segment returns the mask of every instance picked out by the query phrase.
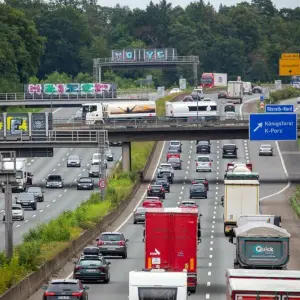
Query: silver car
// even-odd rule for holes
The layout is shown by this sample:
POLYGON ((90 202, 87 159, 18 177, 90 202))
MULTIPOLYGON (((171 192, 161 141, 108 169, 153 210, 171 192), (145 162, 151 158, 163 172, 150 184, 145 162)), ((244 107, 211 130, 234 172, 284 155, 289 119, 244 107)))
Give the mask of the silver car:
POLYGON ((260 146, 259 152, 259 156, 273 156, 273 149, 271 145, 267 144, 264 144, 260 146))
POLYGON ((179 141, 170 141, 169 146, 169 150, 178 150, 181 154, 182 150, 182 143, 179 141))
POLYGON ((172 168, 175 169, 181 170, 182 168, 182 160, 180 158, 176 157, 172 157, 168 159, 168 163, 172 165, 170 166, 174 167, 172 168))
POLYGON ((114 159, 112 151, 109 149, 106 153, 106 160, 109 161, 113 161, 114 159))
POLYGON ((138 207, 133 213, 133 223, 135 224, 140 223, 144 223, 145 221, 145 215, 146 209, 142 207, 138 207))
POLYGON ((203 171, 207 171, 211 172, 212 170, 212 161, 209 156, 198 156, 196 162, 196 172, 203 171))
MULTIPOLYGON (((12 204, 12 220, 17 220, 24 221, 24 210, 23 210, 21 205, 17 204, 12 204)), ((4 211, 3 217, 3 221, 5 221, 5 213, 4 211)))
POLYGON ((68 158, 67 163, 67 167, 81 167, 81 160, 79 156, 77 155, 70 155, 68 158))

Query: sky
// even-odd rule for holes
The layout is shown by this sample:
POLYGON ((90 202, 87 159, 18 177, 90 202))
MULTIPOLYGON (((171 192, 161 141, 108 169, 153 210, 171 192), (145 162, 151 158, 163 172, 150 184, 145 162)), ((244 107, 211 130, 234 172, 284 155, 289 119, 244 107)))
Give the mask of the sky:
MULTIPOLYGON (((98 3, 103 6, 107 6, 112 7, 119 3, 121 6, 128 5, 131 9, 136 8, 141 8, 141 9, 145 8, 150 1, 151 0, 138 0, 140 1, 134 0, 99 0, 98 3)), ((277 9, 286 8, 294 8, 298 6, 300 6, 300 1, 298 0, 273 0, 272 2, 274 3, 277 9)), ((231 6, 240 2, 242 2, 242 0, 210 0, 210 2, 217 10, 222 2, 223 5, 231 6)), ((172 2, 173 6, 180 6, 185 7, 192 1, 188 0, 168 0, 168 2, 172 2)), ((160 1, 158 0, 153 0, 154 3, 158 3, 160 1)), ((248 0, 247 2, 251 2, 252 1, 248 0)))

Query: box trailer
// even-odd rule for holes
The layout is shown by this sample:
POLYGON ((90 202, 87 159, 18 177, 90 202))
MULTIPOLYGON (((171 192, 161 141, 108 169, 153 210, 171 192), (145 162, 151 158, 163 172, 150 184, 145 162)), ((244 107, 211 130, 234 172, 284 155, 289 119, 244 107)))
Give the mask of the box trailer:
POLYGON ((234 103, 241 104, 243 100, 243 82, 241 81, 228 81, 227 90, 227 99, 229 99, 234 103))
POLYGON ((281 227, 281 216, 269 215, 242 215, 244 216, 240 216, 237 221, 237 226, 239 227, 248 224, 252 223, 256 224, 261 223, 268 223, 281 227))

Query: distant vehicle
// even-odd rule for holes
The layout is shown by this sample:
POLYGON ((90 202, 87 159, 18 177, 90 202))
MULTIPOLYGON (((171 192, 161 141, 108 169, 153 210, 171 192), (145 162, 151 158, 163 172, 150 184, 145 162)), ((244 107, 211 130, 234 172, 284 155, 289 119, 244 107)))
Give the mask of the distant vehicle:
POLYGON ((92 165, 90 168, 89 173, 89 177, 93 177, 91 178, 95 177, 99 178, 100 177, 101 171, 99 165, 92 165))
POLYGON ((91 178, 87 177, 81 177, 81 178, 77 180, 77 190, 93 190, 94 188, 94 182, 91 178))
POLYGON ((162 185, 165 191, 169 193, 170 193, 170 184, 167 177, 166 176, 161 178, 156 178, 155 185, 162 185))
POLYGON ((262 155, 269 156, 273 156, 273 147, 271 145, 267 144, 262 144, 260 147, 259 152, 259 156, 264 156, 262 155))
POLYGON ((254 86, 252 90, 253 93, 262 93, 263 88, 260 86, 254 86))
POLYGON ((181 91, 181 89, 179 88, 172 88, 174 89, 170 90, 169 94, 171 94, 180 93, 181 91))
POLYGON ((16 203, 17 204, 18 204, 23 208, 30 208, 33 210, 37 210, 37 201, 33 193, 20 193, 19 195, 15 197, 16 203))
POLYGON ((158 169, 161 170, 167 170, 171 172, 173 177, 174 175, 174 170, 173 166, 169 163, 161 163, 158 169))
POLYGON ((156 196, 160 198, 165 199, 165 191, 162 185, 150 185, 148 188, 147 192, 147 196, 156 196))
POLYGON ((227 94, 227 99, 231 99, 232 102, 239 104, 241 104, 243 100, 243 82, 241 81, 228 81, 227 94))
POLYGON ((182 143, 179 141, 170 141, 169 146, 169 150, 178 150, 181 154, 182 150, 182 143))
POLYGON ((222 157, 225 158, 229 158, 227 157, 231 158, 234 157, 232 158, 237 158, 237 152, 238 148, 237 148, 236 144, 224 144, 223 146, 222 153, 222 157))
POLYGON ((297 104, 300 104, 300 97, 298 97, 297 100, 297 104))
MULTIPOLYGON (((25 217, 24 219, 24 212, 22 206, 19 204, 12 204, 12 218, 13 222, 14 220, 18 221, 16 220, 24 221, 25 217)), ((3 223, 5 220, 5 211, 3 214, 3 223)))
POLYGON ((229 111, 225 112, 225 120, 236 120, 237 118, 235 112, 234 112, 229 111))
POLYGON ((198 156, 196 162, 196 172, 203 171, 207 171, 211 172, 212 170, 212 161, 209 156, 198 156))
POLYGON ((204 98, 203 88, 195 88, 191 94, 190 96, 193 98, 193 101, 197 101, 198 99, 198 101, 204 98))
POLYGON ((227 74, 225 73, 203 73, 201 77, 201 86, 208 88, 219 87, 226 87, 227 83, 227 74))
POLYGON ((172 165, 173 169, 176 169, 181 170, 182 168, 182 160, 180 158, 176 157, 172 157, 168 159, 168 163, 172 165))
POLYGON ((61 175, 51 175, 50 173, 46 179, 46 187, 49 188, 63 188, 64 184, 64 180, 62 179, 61 175))
POLYGON ((172 157, 176 157, 180 158, 180 153, 178 149, 174 150, 168 150, 166 157, 166 161, 167 161, 172 157))
POLYGON ((227 91, 220 91, 218 94, 218 99, 225 98, 226 100, 227 96, 227 91))
POLYGON ((211 146, 209 141, 199 141, 197 144, 196 149, 196 153, 206 153, 210 154, 211 152, 211 146))
POLYGON ((112 149, 108 149, 106 152, 106 160, 109 161, 113 161, 114 159, 113 154, 111 150, 112 149))
POLYGON ((163 170, 159 170, 157 173, 157 176, 155 177, 160 178, 167 177, 169 182, 169 183, 173 184, 173 177, 174 177, 171 172, 172 171, 161 169, 163 170))
POLYGON ((193 102, 194 100, 192 96, 186 96, 183 98, 183 102, 193 102))
POLYGON ((133 213, 133 223, 135 224, 140 223, 144 223, 145 221, 145 215, 146 209, 143 207, 138 207, 133 213))
POLYGON ((67 163, 67 167, 81 167, 81 160, 79 156, 77 155, 70 155, 68 158, 67 163))
POLYGON ((113 142, 109 142, 109 146, 122 146, 122 142, 120 141, 111 141, 113 142))
POLYGON ((96 240, 98 248, 99 248, 102 255, 105 256, 120 256, 124 259, 128 258, 127 257, 127 251, 128 245, 126 244, 130 241, 124 237, 123 233, 117 232, 104 232, 100 234, 100 235, 96 240))
POLYGON ((191 185, 198 184, 204 184, 204 185, 206 188, 208 192, 209 188, 209 183, 206 177, 201 177, 203 178, 194 178, 191 183, 193 184, 191 185))
POLYGON ((205 185, 201 183, 197 183, 199 184, 195 184, 191 185, 190 190, 190 199, 195 198, 207 198, 207 189, 205 185))
POLYGON ((227 112, 235 112, 235 105, 232 103, 227 103, 224 108, 224 112, 226 113, 227 112))
POLYGON ((243 82, 243 94, 253 95, 252 94, 252 86, 251 82, 243 82))
POLYGON ((142 203, 142 207, 145 208, 161 208, 163 207, 163 203, 162 202, 159 198, 158 196, 157 199, 149 199, 149 197, 147 197, 142 203))
POLYGON ((198 206, 195 201, 189 200, 184 200, 186 201, 178 202, 178 207, 181 208, 198 208, 198 206))
POLYGON ((29 187, 28 191, 26 192, 30 193, 33 193, 35 197, 37 200, 37 202, 44 202, 44 191, 39 187, 29 187))
MULTIPOLYGON (((92 161, 92 165, 97 165, 101 164, 101 154, 99 153, 94 153, 92 159, 91 159, 92 161)), ((107 161, 108 160, 104 159, 104 167, 107 168, 108 166, 107 161)))
MULTIPOLYGON (((109 283, 110 281, 110 264, 112 263, 105 261, 107 260, 103 257, 98 256, 94 255, 95 256, 88 255, 90 256, 81 256, 75 264, 73 272, 73 277, 74 279, 78 279, 82 281, 86 280, 91 281, 101 281, 105 283, 109 283)), ((63 298, 59 298, 57 299, 61 299, 63 298)))
POLYGON ((83 286, 81 282, 79 280, 75 279, 52 279, 49 285, 44 285, 41 289, 45 290, 43 296, 43 300, 47 300, 52 299, 50 300, 63 299, 67 299, 74 300, 78 299, 83 300, 88 300, 88 295, 87 290, 90 288, 87 286, 83 286))
POLYGON ((83 250, 82 255, 81 253, 81 257, 86 256, 84 257, 91 256, 102 256, 100 251, 98 247, 94 246, 86 246, 83 250))

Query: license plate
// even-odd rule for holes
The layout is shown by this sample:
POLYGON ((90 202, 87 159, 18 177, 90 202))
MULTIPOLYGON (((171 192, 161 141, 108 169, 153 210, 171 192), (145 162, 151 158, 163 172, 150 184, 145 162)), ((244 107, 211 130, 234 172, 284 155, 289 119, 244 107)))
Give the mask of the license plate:
POLYGON ((94 269, 88 269, 85 271, 90 272, 96 272, 96 270, 94 269))
POLYGON ((23 205, 28 205, 28 203, 23 203, 23 205))
POLYGON ((61 299, 64 300, 62 299, 66 300, 71 298, 68 296, 58 296, 58 299, 61 299))
POLYGON ((116 248, 114 247, 108 247, 108 250, 116 250, 116 248))

